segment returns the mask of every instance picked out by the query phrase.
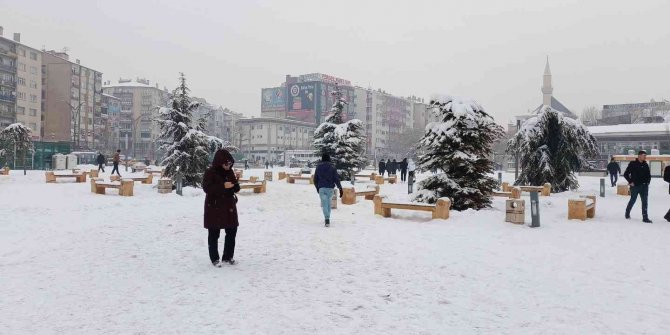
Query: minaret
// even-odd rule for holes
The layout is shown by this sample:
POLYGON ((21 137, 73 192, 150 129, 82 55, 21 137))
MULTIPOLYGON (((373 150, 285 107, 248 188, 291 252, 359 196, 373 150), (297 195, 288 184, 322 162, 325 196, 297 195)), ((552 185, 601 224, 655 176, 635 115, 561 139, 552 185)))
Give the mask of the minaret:
POLYGON ((547 55, 547 59, 543 77, 543 85, 541 89, 543 94, 543 105, 551 106, 551 102, 553 89, 552 85, 550 68, 548 56, 547 55))

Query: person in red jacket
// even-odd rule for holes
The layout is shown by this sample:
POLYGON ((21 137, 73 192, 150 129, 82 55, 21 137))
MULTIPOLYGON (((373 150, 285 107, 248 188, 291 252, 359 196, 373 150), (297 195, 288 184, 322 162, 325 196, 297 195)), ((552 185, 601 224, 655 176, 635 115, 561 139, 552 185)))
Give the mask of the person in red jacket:
POLYGON ((232 169, 234 162, 232 155, 226 149, 221 149, 216 152, 212 165, 205 173, 203 179, 203 189, 206 194, 204 210, 204 228, 208 229, 208 244, 210 260, 214 266, 220 267, 222 262, 231 264, 235 264, 235 260, 233 259, 237 229, 239 224, 236 206, 237 200, 235 193, 239 192, 240 188, 239 184, 232 169), (218 243, 221 228, 225 230, 225 239, 223 253, 219 262, 218 243))

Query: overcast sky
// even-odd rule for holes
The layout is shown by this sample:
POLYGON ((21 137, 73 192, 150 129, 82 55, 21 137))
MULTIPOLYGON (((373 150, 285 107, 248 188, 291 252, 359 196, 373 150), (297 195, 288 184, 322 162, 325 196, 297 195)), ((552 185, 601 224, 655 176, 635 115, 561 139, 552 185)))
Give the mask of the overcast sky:
POLYGON ((350 80, 357 85, 382 89, 400 96, 415 95, 428 98, 437 92, 474 97, 503 125, 514 115, 522 114, 540 104, 542 100, 540 89, 546 55, 550 57, 555 96, 578 115, 585 106, 670 99, 670 30, 668 20, 670 0, 615 1, 575 0, 549 1, 494 0, 486 1, 366 1, 360 0, 312 1, 207 1, 135 0, 93 1, 0 0, 0 23, 9 39, 15 31, 22 33, 22 42, 33 47, 59 50, 67 46, 72 59, 81 59, 82 64, 103 72, 104 80, 116 81, 120 77, 144 77, 173 89, 180 71, 185 73, 193 94, 247 115, 260 115, 260 88, 278 86, 287 74, 295 75, 318 72, 350 80))

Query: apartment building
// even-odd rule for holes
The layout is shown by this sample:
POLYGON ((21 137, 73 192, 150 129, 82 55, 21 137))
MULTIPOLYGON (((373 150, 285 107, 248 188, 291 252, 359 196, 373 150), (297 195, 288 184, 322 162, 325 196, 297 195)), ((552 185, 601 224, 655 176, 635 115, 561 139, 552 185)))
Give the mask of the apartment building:
POLYGON ((237 123, 240 133, 235 144, 240 150, 250 161, 263 162, 267 160, 274 161, 280 160, 286 150, 312 150, 313 135, 316 128, 314 123, 286 119, 262 117, 258 118, 249 118, 239 119, 237 123))
POLYGON ((192 98, 196 101, 200 102, 201 106, 194 112, 194 118, 205 118, 206 124, 206 133, 231 143, 234 143, 238 135, 237 126, 236 128, 237 121, 243 117, 242 113, 237 113, 221 106, 216 106, 207 102, 204 98, 192 98))
MULTIPOLYGON (((123 143, 120 139, 125 138, 125 132, 121 132, 120 123, 129 124, 131 120, 129 115, 124 116, 124 122, 122 122, 121 115, 121 99, 111 95, 102 93, 102 99, 101 112, 102 116, 101 118, 104 128, 101 145, 101 149, 106 153, 110 153, 122 147, 123 143)), ((127 131, 129 134, 129 129, 127 131)))
POLYGON ((3 37, 3 28, 0 26, 0 127, 3 128, 16 122, 16 85, 17 63, 16 43, 12 40, 7 39, 3 37))
POLYGON ((159 108, 167 105, 169 97, 167 88, 160 89, 158 84, 151 85, 150 81, 142 78, 136 78, 136 80, 126 79, 120 79, 115 85, 107 81, 103 87, 103 93, 121 99, 121 109, 119 113, 119 136, 120 148, 125 154, 136 158, 153 160, 159 158, 157 153, 159 146, 156 141, 160 133, 160 128, 156 120, 159 108))
POLYGON ((17 67, 16 84, 17 82, 16 120, 31 129, 33 140, 39 141, 41 138, 42 118, 42 70, 42 51, 20 44, 20 35, 16 34, 15 39, 17 43, 17 67))

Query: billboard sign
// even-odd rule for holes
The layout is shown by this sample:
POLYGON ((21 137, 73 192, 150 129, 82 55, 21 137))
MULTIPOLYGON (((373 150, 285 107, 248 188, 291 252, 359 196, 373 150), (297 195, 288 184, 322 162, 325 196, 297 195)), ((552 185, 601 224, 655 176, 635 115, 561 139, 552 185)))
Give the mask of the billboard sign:
POLYGON ((277 87, 273 88, 266 88, 262 89, 262 98, 261 111, 278 111, 285 110, 286 104, 285 91, 285 87, 277 87))
POLYGON ((315 110, 315 91, 316 87, 315 83, 299 83, 297 84, 293 84, 288 87, 289 97, 288 112, 288 116, 296 120, 313 123, 316 123, 315 110))
POLYGON ((347 80, 324 74, 318 73, 311 73, 313 74, 299 75, 299 81, 302 82, 318 81, 331 84, 337 84, 343 86, 351 86, 351 82, 347 80))

